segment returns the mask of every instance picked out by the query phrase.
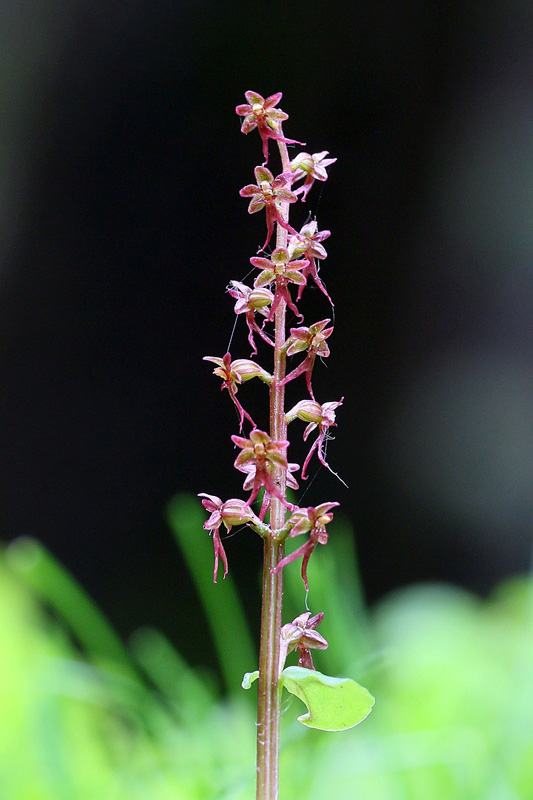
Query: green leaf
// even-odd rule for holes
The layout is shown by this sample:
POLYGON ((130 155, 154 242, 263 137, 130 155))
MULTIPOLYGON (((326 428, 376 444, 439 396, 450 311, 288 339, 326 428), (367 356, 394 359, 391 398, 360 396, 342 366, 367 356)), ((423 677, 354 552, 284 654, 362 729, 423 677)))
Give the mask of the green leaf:
POLYGON ((330 677, 316 671, 296 666, 284 668, 281 674, 280 679, 287 690, 303 701, 308 708, 308 712, 297 719, 309 727, 331 731, 340 731, 354 727, 367 717, 375 702, 371 694, 364 688, 351 679, 330 677))
POLYGON ((250 689, 253 682, 258 679, 259 675, 259 670, 256 671, 245 673, 241 684, 243 689, 250 689))

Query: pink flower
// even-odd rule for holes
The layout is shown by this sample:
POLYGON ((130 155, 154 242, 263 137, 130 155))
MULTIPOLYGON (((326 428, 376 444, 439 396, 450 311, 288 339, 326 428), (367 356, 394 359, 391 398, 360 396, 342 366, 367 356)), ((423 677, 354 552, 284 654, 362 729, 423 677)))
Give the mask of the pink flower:
POLYGON ((253 476, 252 494, 246 503, 250 505, 256 498, 262 485, 270 495, 278 498, 286 507, 290 507, 281 494, 273 479, 272 472, 278 469, 289 469, 284 453, 289 444, 289 441, 273 441, 267 433, 254 429, 250 434, 249 439, 234 435, 230 438, 241 450, 234 463, 235 468, 243 472, 251 474, 250 465, 256 466, 253 476))
POLYGON ((335 417, 335 410, 343 403, 344 397, 339 401, 325 403, 321 405, 313 400, 300 401, 286 415, 287 423, 297 418, 309 423, 304 432, 302 440, 306 441, 311 432, 318 427, 319 435, 311 447, 303 465, 301 476, 303 480, 307 480, 306 469, 315 450, 321 464, 333 473, 325 458, 323 448, 324 442, 330 440, 329 429, 336 426, 335 417))
POLYGON ((323 151, 312 155, 303 152, 296 156, 290 163, 290 167, 294 174, 294 181, 305 178, 304 184, 295 191, 296 195, 302 194, 301 201, 305 202, 306 197, 313 185, 315 180, 326 181, 328 176, 325 168, 330 165, 336 162, 337 158, 329 159, 324 157, 328 155, 328 151, 323 151))
POLYGON ((275 222, 292 234, 296 234, 295 229, 287 222, 283 218, 281 214, 281 202, 296 203, 298 198, 286 186, 291 183, 289 176, 282 174, 275 178, 268 168, 259 166, 254 169, 257 185, 249 184, 242 188, 239 193, 243 197, 251 197, 247 213, 255 213, 265 208, 266 213, 267 237, 261 250, 266 248, 272 236, 275 222))
POLYGON ((255 313, 257 312, 266 317, 268 316, 267 306, 271 304, 274 300, 274 295, 268 288, 251 288, 238 281, 232 280, 228 289, 229 294, 237 300, 234 309, 236 315, 245 314, 247 324, 249 333, 248 340, 252 348, 252 355, 257 355, 257 350, 254 338, 254 332, 258 333, 269 345, 274 346, 269 337, 260 329, 255 320, 255 313))
POLYGON ((243 500, 231 499, 224 502, 217 496, 201 493, 198 497, 203 497, 202 504, 212 514, 204 524, 204 529, 212 531, 215 557, 213 580, 216 584, 217 578, 219 556, 223 562, 224 570, 223 578, 227 576, 228 566, 226 554, 220 536, 219 529, 222 523, 229 534, 233 525, 247 523, 255 518, 255 514, 243 500))
POLYGON ((325 526, 334 519, 330 510, 339 505, 336 501, 332 503, 324 503, 316 507, 298 508, 293 511, 287 525, 293 525, 289 535, 292 537, 309 532, 310 536, 306 543, 281 560, 272 572, 277 573, 288 564, 302 557, 301 574, 306 590, 308 590, 307 568, 309 560, 317 544, 325 545, 329 538, 325 526))
POLYGON ((301 286, 305 284, 306 280, 300 271, 308 265, 307 259, 291 261, 287 250, 283 248, 275 248, 270 259, 255 256, 250 259, 251 264, 262 271, 254 281, 254 287, 259 288, 270 285, 275 284, 275 297, 266 321, 273 319, 277 308, 282 298, 297 316, 304 319, 292 301, 288 287, 290 282, 301 286))
POLYGON ((236 396, 238 389, 238 385, 255 377, 259 377, 264 382, 269 384, 273 378, 266 371, 253 361, 246 359, 237 359, 232 362, 230 353, 227 353, 222 359, 217 357, 204 357, 203 360, 214 362, 217 366, 212 372, 223 380, 221 390, 227 389, 233 402, 238 409, 240 420, 240 425, 239 430, 242 430, 244 419, 245 416, 255 428, 255 423, 249 414, 245 410, 237 399, 236 396))
POLYGON ((287 655, 293 650, 297 649, 299 654, 298 665, 305 668, 314 669, 314 666, 310 649, 319 649, 323 650, 328 648, 328 643, 323 636, 316 631, 316 627, 320 624, 324 616, 323 611, 312 617, 310 612, 305 612, 281 628, 280 645, 280 673, 284 666, 287 655))
MULTIPOLYGON (((289 242, 288 249, 291 258, 300 256, 308 259, 309 264, 302 273, 306 276, 311 275, 318 287, 325 295, 328 299, 332 307, 334 305, 324 285, 318 275, 319 268, 315 261, 327 258, 327 253, 321 242, 330 236, 330 230, 317 231, 317 222, 315 220, 304 225, 299 233, 292 236, 289 242)), ((297 300, 299 300, 304 287, 300 287, 298 294, 297 300)))
POLYGON ((240 131, 246 134, 257 127, 263 143, 264 164, 268 163, 268 138, 290 144, 304 144, 284 137, 281 132, 281 122, 288 120, 288 115, 280 109, 274 108, 282 98, 281 91, 270 96, 266 100, 260 94, 248 90, 245 94, 247 104, 238 105, 235 110, 238 115, 244 117, 240 131))
POLYGON ((330 320, 326 319, 307 327, 290 328, 291 335, 287 341, 287 355, 291 356, 296 353, 307 350, 307 355, 300 365, 287 375, 279 385, 283 385, 294 379, 305 372, 307 388, 312 399, 314 398, 311 381, 313 367, 317 355, 323 359, 331 354, 326 340, 334 330, 333 326, 329 328, 324 328, 330 320))

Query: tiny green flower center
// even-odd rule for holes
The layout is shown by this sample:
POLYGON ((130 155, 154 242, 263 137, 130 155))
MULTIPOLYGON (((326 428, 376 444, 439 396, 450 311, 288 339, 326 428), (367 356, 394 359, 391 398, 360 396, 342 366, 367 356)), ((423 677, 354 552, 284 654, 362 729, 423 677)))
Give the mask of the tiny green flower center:
POLYGON ((257 457, 264 457, 266 453, 265 447, 263 443, 256 443, 253 448, 254 454, 257 457))
POLYGON ((259 185, 263 195, 268 196, 272 196, 272 189, 270 184, 266 181, 262 181, 259 185))
POLYGON ((254 115, 259 116, 264 114, 264 110, 262 105, 258 103, 256 103, 252 106, 252 110, 254 114, 254 115))
POLYGON ((314 168, 315 165, 313 159, 310 157, 302 160, 300 164, 298 165, 300 168, 306 172, 311 172, 314 168))

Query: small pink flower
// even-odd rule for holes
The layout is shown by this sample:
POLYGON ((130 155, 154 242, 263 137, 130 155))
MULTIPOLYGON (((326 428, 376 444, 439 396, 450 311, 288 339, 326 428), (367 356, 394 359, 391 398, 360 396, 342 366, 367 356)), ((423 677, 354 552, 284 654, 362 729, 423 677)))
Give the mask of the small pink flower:
POLYGON ((298 508, 293 511, 287 525, 293 525, 289 535, 292 537, 309 532, 310 536, 306 543, 281 560, 272 572, 277 573, 288 564, 302 557, 301 574, 306 590, 308 590, 307 568, 309 560, 317 544, 325 545, 329 538, 325 527, 334 518, 331 509, 339 505, 336 501, 332 503, 323 503, 316 507, 298 508))
POLYGON ((238 281, 232 280, 228 289, 229 294, 236 299, 234 310, 236 315, 245 314, 247 324, 249 333, 248 340, 252 348, 252 355, 257 355, 257 350, 254 338, 254 332, 259 334, 263 340, 272 346, 274 345, 270 338, 260 329, 255 320, 255 312, 267 317, 269 313, 267 308, 274 300, 274 295, 268 288, 251 288, 238 281))
POLYGON ((275 248, 270 259, 254 256, 250 260, 253 266, 261 270, 254 282, 254 287, 259 288, 275 284, 275 296, 267 320, 271 321, 282 298, 291 309, 300 319, 304 319, 292 301, 288 287, 289 282, 300 286, 305 285, 306 280, 300 271, 308 265, 307 259, 291 261, 287 250, 283 248, 275 248))
POLYGON ((309 423, 304 432, 302 440, 306 441, 311 432, 318 427, 319 435, 311 447, 303 465, 301 476, 303 480, 307 480, 306 469, 315 450, 321 464, 333 473, 325 458, 323 448, 324 442, 330 440, 329 429, 336 426, 335 417, 335 410, 343 403, 344 397, 339 401, 325 403, 321 405, 313 401, 300 401, 286 415, 287 423, 297 418, 309 423))
POLYGON ((304 184, 295 191, 296 195, 302 194, 301 201, 305 202, 306 197, 313 185, 315 180, 326 181, 328 176, 325 168, 330 165, 336 162, 337 158, 329 159, 324 157, 328 155, 328 151, 323 151, 312 155, 303 152, 296 156, 290 163, 290 167, 294 174, 294 181, 305 178, 304 184))
POLYGON ((250 434, 249 439, 234 435, 230 438, 241 450, 234 463, 235 468, 243 472, 251 474, 250 465, 255 465, 255 471, 253 478, 252 493, 247 502, 251 504, 257 496, 263 485, 266 492, 280 500, 286 507, 290 507, 281 494, 272 477, 272 472, 276 469, 289 469, 284 452, 289 445, 289 441, 273 441, 267 433, 254 429, 250 434))
MULTIPOLYGON (((313 279, 319 288, 328 299, 332 307, 334 305, 324 285, 318 275, 319 268, 316 262, 318 260, 323 260, 327 257, 327 253, 321 242, 330 236, 330 230, 317 231, 317 222, 315 220, 304 225, 298 234, 292 236, 289 242, 288 249, 291 258, 300 257, 308 258, 309 264, 302 273, 306 276, 310 274, 313 279)), ((300 287, 297 300, 299 300, 304 287, 300 287)))
POLYGON ((283 385, 294 379, 305 372, 307 386, 310 396, 314 401, 314 395, 311 382, 312 372, 316 356, 323 358, 330 356, 329 346, 326 341, 334 330, 333 326, 328 328, 325 327, 330 320, 326 319, 307 327, 291 328, 289 337, 287 351, 288 356, 307 350, 307 355, 300 365, 287 375, 279 385, 283 385))
POLYGON ((257 166, 254 170, 257 184, 248 184, 240 190, 239 194, 243 197, 251 197, 247 212, 253 214, 265 208, 266 213, 267 237, 261 250, 266 248, 272 236, 275 222, 292 234, 296 234, 295 229, 287 222, 283 218, 281 214, 281 202, 295 203, 297 198, 286 185, 290 184, 290 176, 282 174, 275 178, 269 168, 257 166))
POLYGON ((281 628, 280 645, 280 673, 284 666, 287 655, 293 650, 297 649, 299 654, 298 665, 305 668, 314 669, 314 666, 310 649, 319 649, 323 650, 328 648, 328 643, 323 636, 316 631, 316 627, 320 624, 324 616, 323 611, 312 617, 310 612, 305 612, 281 628))
POLYGON ((215 557, 213 580, 216 584, 219 560, 221 558, 224 568, 223 578, 227 576, 228 566, 226 554, 220 537, 219 528, 223 523, 228 533, 231 531, 232 526, 249 522, 255 518, 255 514, 243 500, 231 499, 223 503, 219 497, 200 492, 199 497, 203 497, 202 504, 212 514, 203 525, 204 529, 212 531, 215 557))
POLYGON ((239 430, 242 430, 244 419, 245 416, 255 428, 255 423, 249 414, 242 406, 236 397, 238 389, 238 385, 255 377, 259 377, 264 382, 269 384, 272 378, 266 371, 253 361, 246 359, 237 359, 232 362, 230 353, 227 353, 223 358, 213 357, 204 357, 203 360, 209 361, 217 365, 213 372, 217 376, 222 378, 222 382, 221 390, 227 389, 233 402, 238 409, 240 420, 240 425, 239 430))
POLYGON ((238 105, 235 110, 238 115, 244 117, 240 131, 246 134, 257 127, 263 143, 264 164, 268 163, 268 138, 290 144, 304 144, 284 137, 281 132, 281 122, 288 120, 288 115, 280 109, 274 108, 282 98, 282 92, 276 93, 265 99, 258 93, 249 90, 245 94, 247 104, 238 105))

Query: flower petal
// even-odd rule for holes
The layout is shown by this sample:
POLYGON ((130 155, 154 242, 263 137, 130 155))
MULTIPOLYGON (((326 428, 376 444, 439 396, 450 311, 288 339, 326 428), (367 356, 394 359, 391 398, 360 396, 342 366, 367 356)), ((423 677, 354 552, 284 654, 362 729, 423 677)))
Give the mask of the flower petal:
POLYGON ((213 507, 218 508, 222 505, 222 500, 217 496, 212 495, 205 493, 199 493, 198 496, 201 497, 206 498, 206 500, 202 500, 202 503, 206 509, 210 511, 214 510, 213 507))
POLYGON ((255 257, 250 258, 250 262, 251 262, 253 266, 263 270, 272 270, 272 261, 268 258, 253 256, 255 257))
POLYGON ((279 103, 282 98, 282 92, 278 92, 266 98, 264 102, 264 108, 267 110, 271 109, 279 103))
POLYGON ((258 125, 256 120, 254 116, 249 116, 244 119, 241 128, 241 133, 247 134, 251 131, 255 129, 258 125))
POLYGON ((274 177, 271 171, 267 168, 263 166, 258 166, 254 168, 254 172, 258 186, 260 183, 265 182, 272 184, 274 181, 274 177))
POLYGON ((261 95, 253 91, 249 90, 245 92, 245 96, 247 100, 252 106, 258 104, 264 107, 265 99, 261 95))
POLYGON ((265 207, 265 203, 261 196, 259 197, 254 197, 250 202, 248 208, 248 213, 252 214, 257 212, 261 210, 265 207))
POLYGON ((273 120, 277 122, 281 122, 288 119, 288 114, 279 109, 273 109, 268 111, 268 118, 269 124, 273 120))
POLYGON ((239 194, 240 196, 245 197, 253 195, 262 194, 262 192, 259 186, 253 184, 249 184, 240 189, 239 194))

